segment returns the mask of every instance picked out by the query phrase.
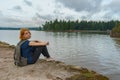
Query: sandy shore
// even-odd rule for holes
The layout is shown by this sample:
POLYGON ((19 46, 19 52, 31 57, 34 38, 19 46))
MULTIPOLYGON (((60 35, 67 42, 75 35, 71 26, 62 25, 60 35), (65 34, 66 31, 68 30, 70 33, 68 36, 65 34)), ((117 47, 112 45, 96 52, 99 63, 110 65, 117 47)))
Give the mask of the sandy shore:
POLYGON ((58 61, 47 61, 43 59, 38 60, 36 64, 30 65, 23 67, 18 67, 14 65, 13 60, 14 47, 13 47, 8 44, 1 42, 0 43, 0 80, 109 80, 108 78, 95 72, 91 70, 85 69, 87 68, 82 68, 78 66, 68 65, 62 62, 58 61))

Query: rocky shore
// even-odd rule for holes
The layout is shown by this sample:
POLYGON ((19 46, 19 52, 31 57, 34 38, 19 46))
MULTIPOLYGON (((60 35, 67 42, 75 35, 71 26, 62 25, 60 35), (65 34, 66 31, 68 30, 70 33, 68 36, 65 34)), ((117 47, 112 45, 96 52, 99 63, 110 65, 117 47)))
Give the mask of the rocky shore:
POLYGON ((110 35, 111 37, 120 38, 120 31, 119 33, 117 32, 111 32, 110 35))
POLYGON ((109 80, 108 78, 102 75, 95 72, 96 71, 88 70, 88 69, 77 66, 72 65, 68 65, 63 62, 57 61, 47 61, 43 59, 38 60, 36 64, 30 65, 23 67, 18 67, 14 65, 13 60, 14 46, 12 46, 6 43, 0 42, 0 80, 109 80))

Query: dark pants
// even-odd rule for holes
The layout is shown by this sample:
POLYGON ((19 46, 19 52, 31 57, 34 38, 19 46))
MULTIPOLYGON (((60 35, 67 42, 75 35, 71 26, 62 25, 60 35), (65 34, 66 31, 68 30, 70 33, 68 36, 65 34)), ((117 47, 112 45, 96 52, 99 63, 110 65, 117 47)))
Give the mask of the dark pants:
POLYGON ((47 58, 50 58, 50 55, 49 54, 46 46, 38 46, 36 47, 37 46, 33 47, 33 53, 31 53, 33 59, 32 64, 34 64, 39 58, 39 57, 41 54, 47 58))

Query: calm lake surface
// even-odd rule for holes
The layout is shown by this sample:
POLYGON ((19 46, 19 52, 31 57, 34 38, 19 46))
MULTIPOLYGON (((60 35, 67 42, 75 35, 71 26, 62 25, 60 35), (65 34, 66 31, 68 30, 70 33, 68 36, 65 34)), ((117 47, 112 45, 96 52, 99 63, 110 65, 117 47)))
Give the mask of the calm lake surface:
MULTIPOLYGON (((111 80, 120 80, 120 42, 116 40, 118 39, 112 38, 106 34, 89 33, 73 32, 53 32, 35 31, 31 31, 32 35, 31 40, 36 40, 49 41, 50 43, 50 45, 48 47, 49 52, 54 59, 62 61, 68 64, 76 65, 90 69, 91 69, 101 74, 108 76, 110 79, 111 80)), ((0 30, 0 41, 3 41, 13 45, 17 45, 16 44, 19 40, 19 31, 17 30, 0 30)))

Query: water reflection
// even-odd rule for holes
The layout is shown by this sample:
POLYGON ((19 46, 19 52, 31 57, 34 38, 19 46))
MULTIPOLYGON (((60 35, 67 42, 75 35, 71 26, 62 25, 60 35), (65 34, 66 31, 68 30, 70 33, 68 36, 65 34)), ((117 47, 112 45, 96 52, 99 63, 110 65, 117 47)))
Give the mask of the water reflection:
POLYGON ((73 32, 47 32, 47 34, 57 37, 57 36, 60 37, 67 37, 67 38, 75 36, 73 37, 75 37, 79 35, 79 33, 77 32, 71 33, 73 32))
POLYGON ((117 45, 120 45, 120 38, 116 38, 113 40, 115 40, 117 45))
MULTIPOLYGON (((120 52, 120 43, 120 38, 114 38, 112 39, 116 42, 114 42, 115 44, 116 50, 120 52)), ((119 52, 119 57, 120 55, 120 54, 119 52)))

